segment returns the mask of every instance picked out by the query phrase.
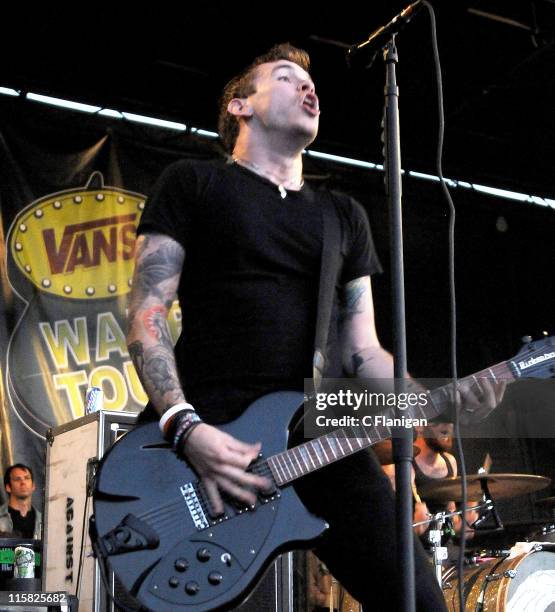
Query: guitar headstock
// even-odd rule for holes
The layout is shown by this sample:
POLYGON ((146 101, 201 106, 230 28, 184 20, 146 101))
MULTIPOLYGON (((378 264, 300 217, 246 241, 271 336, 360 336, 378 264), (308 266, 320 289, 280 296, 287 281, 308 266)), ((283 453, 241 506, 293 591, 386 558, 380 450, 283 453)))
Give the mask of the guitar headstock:
POLYGON ((529 338, 525 338, 525 344, 510 363, 514 370, 517 378, 525 378, 529 377, 538 378, 548 378, 555 377, 555 336, 550 336, 534 341, 529 338))

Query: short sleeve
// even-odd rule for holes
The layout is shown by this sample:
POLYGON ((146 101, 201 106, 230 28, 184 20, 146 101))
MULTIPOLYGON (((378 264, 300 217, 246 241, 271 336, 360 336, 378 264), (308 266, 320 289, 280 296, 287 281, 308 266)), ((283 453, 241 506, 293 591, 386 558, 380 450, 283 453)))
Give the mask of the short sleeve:
POLYGON ((148 233, 158 233, 166 235, 177 241, 185 248, 192 231, 193 219, 193 212, 198 199, 198 177, 193 164, 187 161, 181 161, 168 166, 162 173, 155 183, 146 203, 137 231, 137 235, 148 233))
POLYGON ((343 243, 344 263, 341 278, 341 284, 343 285, 357 278, 382 272, 382 268, 375 247, 367 215, 362 206, 351 197, 343 196, 341 208, 341 212, 343 227, 343 243))

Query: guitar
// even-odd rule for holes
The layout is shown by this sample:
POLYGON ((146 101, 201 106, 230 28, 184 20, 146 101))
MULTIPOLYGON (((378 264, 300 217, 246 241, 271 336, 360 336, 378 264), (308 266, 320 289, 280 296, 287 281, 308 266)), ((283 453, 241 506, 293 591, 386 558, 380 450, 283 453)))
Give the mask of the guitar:
MULTIPOLYGON (((248 442, 262 441, 263 454, 248 469, 271 478, 274 491, 259 495, 255 507, 247 508, 229 499, 225 499, 225 515, 211 517, 207 497, 197 476, 184 459, 176 455, 161 435, 157 421, 140 425, 117 441, 103 458, 97 473, 94 494, 94 515, 91 520, 90 533, 96 555, 102 562, 106 561, 126 590, 147 609, 168 612, 194 612, 229 609, 239 604, 275 557, 285 551, 307 547, 328 528, 324 521, 308 512, 291 485, 296 479, 392 436, 388 426, 344 428, 287 450, 289 423, 304 401, 301 392, 283 391, 258 398, 237 420, 220 427, 232 436, 248 442)), ((555 336, 527 344, 513 359, 491 367, 463 380, 476 381, 480 378, 511 381, 526 377, 547 378, 555 376, 555 336)), ((430 400, 423 409, 424 417, 435 418, 450 404, 450 384, 428 392, 430 400)))

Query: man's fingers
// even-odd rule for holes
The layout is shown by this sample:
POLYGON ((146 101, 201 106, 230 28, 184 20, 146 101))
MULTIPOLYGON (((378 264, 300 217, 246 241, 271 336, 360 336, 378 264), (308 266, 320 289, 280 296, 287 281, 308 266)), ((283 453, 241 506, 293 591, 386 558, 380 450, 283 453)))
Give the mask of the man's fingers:
POLYGON ((259 455, 261 448, 261 443, 249 444, 236 439, 230 436, 227 446, 230 451, 243 455, 249 459, 249 463, 255 459, 259 455))
POLYGON ((271 486, 270 481, 266 478, 250 473, 229 465, 224 465, 218 471, 219 475, 221 475, 232 480, 237 484, 246 487, 252 487, 261 490, 268 490, 271 486))
POLYGON ((212 478, 203 478, 202 481, 210 503, 211 508, 214 514, 215 515, 219 515, 224 513, 224 507, 222 499, 216 483, 212 478))
POLYGON ((503 380, 496 383, 495 388, 495 394, 497 402, 498 403, 502 401, 507 385, 507 381, 503 380))
POLYGON ((231 479, 225 476, 219 476, 216 478, 219 488, 224 491, 236 499, 241 501, 249 505, 254 505, 256 502, 256 497, 255 493, 247 489, 243 488, 231 479))

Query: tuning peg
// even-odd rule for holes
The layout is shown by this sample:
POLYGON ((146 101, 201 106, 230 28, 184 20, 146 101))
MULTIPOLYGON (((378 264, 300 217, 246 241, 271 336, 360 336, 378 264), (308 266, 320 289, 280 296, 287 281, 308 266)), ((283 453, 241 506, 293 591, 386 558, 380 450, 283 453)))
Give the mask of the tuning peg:
POLYGON ((521 340, 522 340, 522 342, 526 344, 532 342, 532 337, 529 335, 525 335, 527 336, 523 336, 521 340))

